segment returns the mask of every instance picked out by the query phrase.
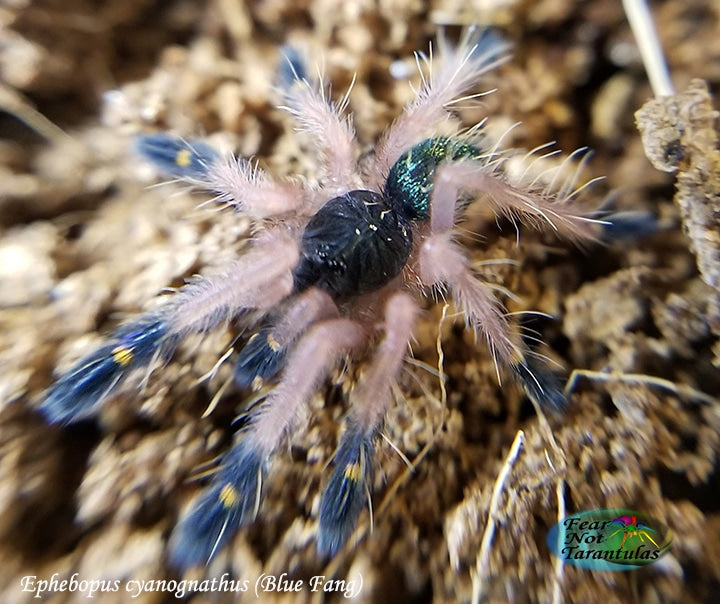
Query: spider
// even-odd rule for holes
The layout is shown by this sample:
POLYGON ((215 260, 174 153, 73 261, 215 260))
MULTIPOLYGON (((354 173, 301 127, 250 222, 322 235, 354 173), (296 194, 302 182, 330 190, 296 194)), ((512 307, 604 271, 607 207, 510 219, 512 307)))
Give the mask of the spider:
POLYGON ((641 521, 637 520, 636 516, 625 515, 614 519, 612 523, 620 524, 620 527, 607 538, 610 539, 618 534, 622 534, 623 538, 619 549, 623 549, 625 543, 628 537, 633 538, 637 535, 644 542, 646 537, 656 548, 660 548, 650 534, 650 532, 657 533, 655 529, 650 528, 648 525, 641 521))
POLYGON ((387 130, 368 159, 359 167, 351 119, 344 116, 348 96, 337 104, 327 99, 325 85, 308 82, 297 59, 289 57, 284 94, 286 109, 317 148, 322 170, 319 182, 275 181, 247 160, 224 156, 207 145, 157 133, 139 138, 139 153, 166 172, 216 193, 216 199, 257 220, 258 226, 249 250, 219 274, 192 279, 159 308, 119 327, 103 345, 83 358, 47 390, 39 408, 50 423, 68 424, 94 414, 107 396, 133 371, 168 359, 179 340, 188 334, 206 332, 237 316, 260 316, 255 331, 234 359, 233 378, 239 388, 258 389, 267 382, 274 385, 262 403, 253 408, 210 481, 175 528, 169 542, 170 564, 182 569, 208 562, 242 526, 255 518, 261 502, 263 480, 272 469, 272 461, 287 434, 296 427, 298 414, 329 372, 347 356, 372 353, 349 396, 349 408, 320 504, 317 546, 320 556, 332 556, 345 544, 369 498, 374 466, 374 451, 392 395, 391 388, 408 351, 419 307, 413 295, 439 292, 450 297, 476 333, 484 336, 494 361, 510 369, 531 398, 551 408, 561 408, 565 400, 557 377, 533 356, 511 324, 489 286, 476 275, 455 236, 456 216, 470 202, 483 200, 497 213, 543 225, 577 241, 596 238, 596 220, 572 209, 567 202, 578 192, 569 184, 557 196, 539 185, 512 181, 502 170, 503 155, 487 143, 481 126, 447 136, 437 134, 439 126, 447 127, 453 103, 466 98, 481 76, 507 58, 508 46, 493 34, 471 29, 454 46, 441 35, 435 55, 417 54, 423 80, 415 98, 387 130))

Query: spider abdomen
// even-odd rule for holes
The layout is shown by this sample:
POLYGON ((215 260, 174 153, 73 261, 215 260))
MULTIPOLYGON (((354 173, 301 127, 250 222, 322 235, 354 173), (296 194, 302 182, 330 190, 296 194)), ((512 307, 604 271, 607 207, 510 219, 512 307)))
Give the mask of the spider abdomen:
POLYGON ((436 137, 424 140, 402 154, 389 171, 385 187, 385 195, 395 207, 399 208, 407 218, 414 220, 426 220, 429 216, 431 195, 433 187, 436 169, 441 162, 450 160, 477 159, 482 153, 474 146, 466 142, 446 137, 436 137))
POLYGON ((328 201, 308 223, 302 237, 300 261, 294 272, 295 286, 298 291, 314 285, 326 291, 335 298, 344 298, 374 291, 391 281, 403 268, 411 251, 412 241, 409 221, 398 214, 380 194, 366 190, 354 190, 328 201))

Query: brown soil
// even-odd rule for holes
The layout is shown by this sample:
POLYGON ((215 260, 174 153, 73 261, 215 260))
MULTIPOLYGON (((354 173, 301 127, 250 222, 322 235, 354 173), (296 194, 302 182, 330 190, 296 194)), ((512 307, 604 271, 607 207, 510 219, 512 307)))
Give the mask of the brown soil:
MULTIPOLYGON (((493 221, 478 221, 483 237, 464 240, 474 259, 513 258, 518 264, 487 265, 487 278, 507 286, 520 300, 507 302, 510 311, 533 309, 555 317, 527 320, 546 344, 541 348, 567 372, 583 368, 603 375, 577 379, 566 415, 540 417, 508 375, 499 386, 489 354, 451 313, 442 322, 443 304, 427 303, 412 352, 425 367, 407 365, 387 421, 386 435, 416 466, 412 472, 383 440, 373 498, 374 529, 364 513, 356 542, 328 564, 318 560, 314 545, 319 496, 345 407, 340 376, 311 402, 312 416, 274 463, 259 516, 210 566, 186 576, 249 579, 250 591, 263 573, 303 580, 319 575, 344 579, 362 575, 361 601, 468 601, 479 572, 486 601, 705 602, 720 590, 720 404, 720 298, 701 278, 690 242, 683 233, 671 175, 658 172, 646 158, 632 113, 652 96, 620 2, 553 0, 531 2, 270 0, 258 3, 170 1, 10 0, 0 10, 0 601, 31 602, 34 594, 22 591, 23 577, 120 581, 120 592, 97 595, 100 602, 128 601, 128 580, 180 579, 164 563, 165 542, 182 509, 198 490, 198 467, 225 451, 232 437, 231 421, 248 396, 229 388, 210 417, 200 417, 230 372, 226 365, 210 380, 198 384, 238 334, 235 325, 183 345, 169 364, 153 373, 143 391, 130 384, 107 402, 97 421, 64 429, 47 426, 34 410, 45 387, 126 317, 149 308, 161 290, 229 259, 240 250, 251 226, 237 215, 196 208, 205 197, 175 185, 152 186, 158 177, 130 151, 134 135, 159 130, 208 139, 258 161, 273 174, 313 175, 317 160, 297 136, 271 88, 283 44, 295 44, 321 59, 338 98, 358 75, 349 101, 360 141, 368 151, 413 93, 406 80, 389 75, 395 60, 416 80, 412 51, 427 49, 442 23, 456 36, 462 23, 497 25, 514 44, 513 59, 482 84, 499 90, 460 112, 467 126, 489 115, 492 133, 519 122, 506 145, 528 150, 554 139, 565 152, 587 145, 594 150, 586 176, 606 176, 585 195, 588 203, 656 214, 660 229, 654 235, 578 249, 547 234, 524 229, 518 246, 510 224, 499 237, 493 221), (618 507, 640 510, 668 524, 675 542, 659 563, 628 573, 599 573, 557 563, 544 541, 562 506, 569 512, 618 507), (493 488, 519 429, 526 439, 504 482, 491 517, 495 537, 481 553, 493 488), (437 369, 440 330, 445 389, 429 369, 437 369)), ((720 88, 720 14, 714 0, 670 0, 653 7, 676 87, 684 91, 693 78, 703 78, 715 94, 720 88)), ((232 601, 229 593, 198 593, 192 602, 232 601)), ((137 602, 171 601, 172 593, 144 592, 137 602)), ((306 601, 320 596, 306 588, 278 599, 306 601)), ((63 591, 54 602, 85 601, 85 593, 63 591)))

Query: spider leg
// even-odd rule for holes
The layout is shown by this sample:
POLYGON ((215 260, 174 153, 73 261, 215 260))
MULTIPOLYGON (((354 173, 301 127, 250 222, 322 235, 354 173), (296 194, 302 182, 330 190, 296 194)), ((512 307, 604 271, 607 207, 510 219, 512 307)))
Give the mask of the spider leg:
POLYGON ((294 424, 302 407, 310 397, 316 387, 340 356, 363 344, 366 339, 365 330, 357 323, 349 319, 336 318, 316 323, 302 336, 290 354, 279 383, 268 396, 257 412, 252 415, 248 426, 244 428, 244 438, 267 457, 275 451, 294 424))
POLYGON ((292 272, 299 260, 298 241, 282 228, 269 229, 257 237, 250 249, 223 271, 210 278, 196 277, 174 295, 164 311, 174 332, 182 333, 207 331, 244 309, 268 309, 288 296, 293 289, 292 272))
POLYGON ((447 162, 439 167, 434 181, 431 214, 431 228, 435 234, 449 230, 454 225, 456 200, 460 197, 461 192, 478 195, 487 200, 495 212, 513 217, 517 216, 531 223, 545 223, 565 237, 578 240, 590 240, 598 238, 600 221, 580 214, 561 198, 554 199, 545 194, 529 192, 513 185, 502 176, 478 161, 462 160, 454 162, 447 162))
POLYGON ((156 359, 169 356, 179 339, 190 333, 210 330, 244 309, 266 309, 289 295, 293 287, 292 270, 299 260, 297 242, 283 230, 270 230, 259 237, 250 251, 220 274, 210 278, 197 277, 171 297, 169 302, 156 311, 143 315, 131 322, 118 328, 110 337, 108 342, 83 358, 45 392, 39 410, 52 423, 71 423, 92 415, 103 401, 133 370, 153 363, 156 359))
POLYGON ((259 507, 263 476, 266 469, 266 460, 255 450, 247 446, 246 441, 240 439, 224 457, 212 483, 193 504, 190 511, 175 528, 169 542, 169 560, 174 567, 182 569, 199 564, 208 563, 221 547, 233 536, 240 526, 253 520, 259 507))
POLYGON ((163 133, 155 133, 138 137, 135 143, 136 151, 143 157, 148 160, 161 172, 191 182, 202 182, 213 164, 221 158, 220 153, 212 147, 200 141, 189 141, 163 133))
POLYGON ((374 441, 391 399, 391 388, 407 352, 417 311, 415 302, 405 293, 397 293, 388 300, 385 312, 385 335, 370 366, 361 376, 351 395, 352 406, 346 424, 346 428, 334 457, 334 469, 322 496, 319 523, 318 552, 322 555, 334 555, 343 545, 354 529, 357 519, 365 504, 372 481, 373 467, 374 441))
POLYGON ((377 147, 374 165, 370 179, 372 186, 381 189, 387 174, 401 155, 419 141, 432 134, 436 124, 441 123, 449 114, 448 106, 476 84, 483 75, 508 59, 509 45, 491 31, 474 28, 468 28, 455 48, 442 35, 439 39, 438 57, 418 55, 418 63, 424 63, 429 74, 425 76, 421 68, 422 85, 414 102, 407 106, 386 132, 377 147))
POLYGON ((50 423, 71 423, 85 418, 93 414, 101 403, 117 386, 130 371, 151 362, 156 358, 172 352, 174 341, 168 332, 167 325, 159 315, 147 314, 117 329, 112 335, 108 343, 101 346, 80 360, 45 392, 39 410, 50 423))
POLYGON ((322 494, 317 545, 319 556, 329 557, 335 555, 345 543, 355 527, 358 517, 366 504, 367 493, 373 480, 374 434, 364 432, 348 422, 346 430, 341 439, 333 458, 334 468, 326 487, 322 494))
POLYGON ((235 534, 241 525, 251 520, 259 507, 263 475, 268 471, 271 457, 295 423, 301 410, 318 384, 341 355, 363 344, 366 338, 365 330, 357 323, 348 319, 335 318, 320 322, 312 326, 300 339, 290 354, 280 382, 249 420, 231 451, 223 458, 219 470, 208 488, 201 494, 177 528, 170 541, 170 559, 179 569, 208 562, 219 548, 235 534))
POLYGON ((233 375, 235 383, 240 387, 258 390, 264 382, 278 373, 282 367, 293 344, 313 322, 338 316, 338 309, 331 297, 324 291, 312 286, 291 300, 289 306, 276 322, 266 325, 253 335, 241 350, 235 362, 233 375))
POLYGON ((321 177, 324 187, 331 193, 330 197, 338 196, 361 185, 357 172, 355 140, 355 133, 350 118, 342 116, 347 104, 350 90, 339 103, 334 103, 327 98, 323 82, 313 85, 304 76, 305 69, 297 69, 288 56, 287 60, 292 68, 290 74, 292 78, 286 85, 283 108, 291 114, 299 126, 299 130, 308 134, 317 148, 323 170, 321 177))
POLYGON ((603 221, 602 235, 604 240, 609 242, 626 241, 633 241, 662 232, 668 229, 668 225, 664 225, 654 214, 644 211, 622 211, 620 212, 598 212, 598 218, 603 221))
POLYGON ((642 537, 643 534, 650 542, 652 542, 655 547, 659 549, 659 545, 656 542, 652 537, 653 536, 649 535, 647 531, 643 531, 639 533, 642 537))
POLYGON ((565 397, 559 382, 553 373, 535 363, 502 311, 490 288, 479 280, 472 272, 462 251, 451 239, 451 231, 427 236, 420 248, 419 261, 419 275, 422 283, 428 286, 444 286, 449 288, 455 301, 462 310, 473 328, 484 335, 496 365, 498 360, 511 368, 528 395, 540 404, 555 410, 563 409, 565 402, 565 397))
POLYGON ((235 208, 252 217, 263 218, 290 213, 302 209, 306 202, 300 187, 290 182, 275 183, 263 171, 246 159, 222 154, 206 144, 198 141, 191 141, 165 134, 158 133, 139 137, 136 142, 137 152, 164 173, 177 177, 199 187, 216 193, 215 201, 235 208))
POLYGON ((484 284, 473 274, 461 249, 451 239, 451 232, 448 232, 427 236, 421 246, 419 256, 419 277, 425 286, 448 286, 454 298, 474 329, 483 333, 495 358, 499 357, 504 363, 513 364, 521 360, 522 356, 517 345, 509 335, 511 331, 509 323, 500 308, 489 287, 484 284))

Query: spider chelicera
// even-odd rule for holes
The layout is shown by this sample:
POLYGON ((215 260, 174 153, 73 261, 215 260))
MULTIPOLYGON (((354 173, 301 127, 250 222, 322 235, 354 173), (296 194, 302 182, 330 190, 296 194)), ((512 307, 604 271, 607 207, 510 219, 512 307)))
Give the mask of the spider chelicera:
POLYGON ((344 545, 368 500, 376 442, 391 398, 391 388, 408 351, 418 307, 412 294, 438 290, 451 297, 473 330, 484 336, 495 362, 508 367, 532 398, 554 409, 565 402, 557 378, 533 357, 503 312, 490 287, 473 272, 461 246, 453 239, 457 210, 475 199, 489 204, 495 212, 547 226, 565 236, 581 240, 597 235, 596 222, 571 208, 572 185, 556 195, 538 185, 512 181, 502 170, 502 154, 486 143, 480 127, 448 136, 436 135, 438 124, 447 125, 451 105, 477 84, 479 77, 506 58, 506 46, 495 36, 469 30, 455 47, 441 37, 435 57, 418 56, 433 70, 423 80, 415 100, 406 107, 377 144, 373 156, 359 169, 353 127, 343 113, 345 101, 337 105, 327 100, 323 86, 307 83, 296 66, 285 85, 285 107, 316 145, 322 167, 320 182, 274 181, 247 160, 224 156, 202 142, 192 143, 160 133, 139 139, 139 152, 164 171, 217 193, 217 200, 259 221, 251 248, 220 274, 193 279, 157 310, 120 326, 104 344, 81 360, 47 390, 39 409, 51 423, 71 423, 93 414, 130 372, 168 358, 179 340, 188 334, 208 331, 246 310, 262 315, 254 334, 234 358, 234 381, 241 388, 259 388, 264 382, 275 384, 263 402, 254 408, 210 481, 173 532, 169 547, 170 562, 180 569, 208 562, 242 525, 254 519, 261 501, 263 479, 271 469, 272 460, 301 410, 323 379, 345 356, 370 350, 372 356, 349 395, 349 410, 321 501, 317 543, 320 554, 331 555, 344 545))

